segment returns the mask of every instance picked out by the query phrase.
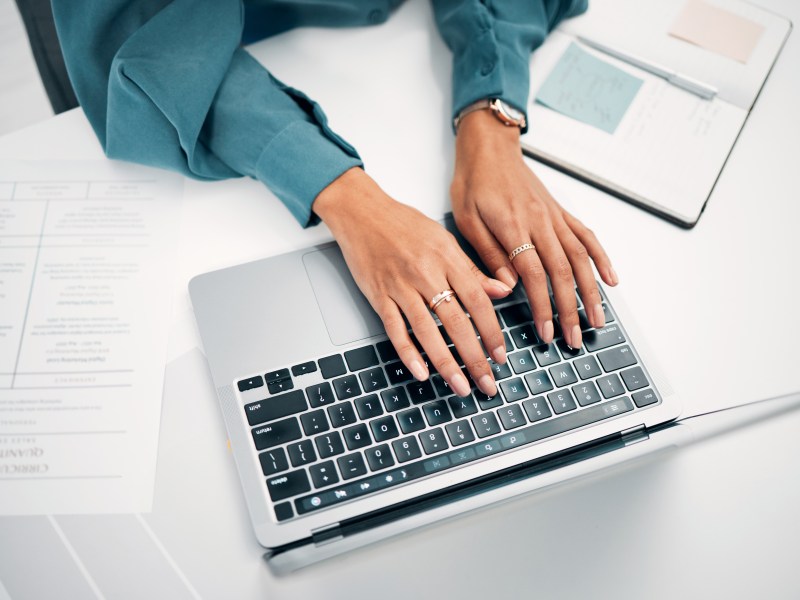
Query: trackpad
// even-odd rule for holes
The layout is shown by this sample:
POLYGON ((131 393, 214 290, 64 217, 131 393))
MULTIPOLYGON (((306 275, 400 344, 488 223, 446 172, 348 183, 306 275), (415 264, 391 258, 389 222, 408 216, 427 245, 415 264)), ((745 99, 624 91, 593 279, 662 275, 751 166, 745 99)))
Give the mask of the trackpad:
POLYGON ((381 321, 359 289, 351 275, 338 246, 334 245, 328 248, 308 253, 303 256, 303 262, 332 343, 338 346, 384 333, 384 329, 381 321))

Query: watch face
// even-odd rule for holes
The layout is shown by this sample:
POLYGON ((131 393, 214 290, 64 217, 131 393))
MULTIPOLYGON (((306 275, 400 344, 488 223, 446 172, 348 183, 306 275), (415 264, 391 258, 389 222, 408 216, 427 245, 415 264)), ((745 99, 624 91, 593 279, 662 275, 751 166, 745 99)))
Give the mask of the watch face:
POLYGON ((520 121, 524 116, 522 112, 511 106, 501 101, 500 105, 506 114, 511 118, 516 121, 520 121))
POLYGON ((521 111, 511 106, 499 99, 492 100, 492 105, 495 110, 498 117, 508 125, 521 125, 524 121, 524 113, 521 111))

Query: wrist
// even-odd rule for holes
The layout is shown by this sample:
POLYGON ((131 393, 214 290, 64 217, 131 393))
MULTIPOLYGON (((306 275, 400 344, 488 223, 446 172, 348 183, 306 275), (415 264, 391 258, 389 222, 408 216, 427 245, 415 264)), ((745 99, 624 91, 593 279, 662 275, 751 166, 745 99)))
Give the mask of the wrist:
POLYGON ((380 203, 382 199, 388 198, 370 176, 361 167, 354 167, 344 172, 320 192, 312 204, 312 209, 328 226, 335 235, 337 230, 345 226, 348 222, 352 224, 354 217, 359 214, 363 214, 368 210, 374 210, 376 203, 380 203))
POLYGON ((461 121, 456 136, 456 163, 478 156, 521 155, 520 136, 520 129, 515 126, 507 126, 495 117, 490 110, 479 110, 466 115, 461 121))

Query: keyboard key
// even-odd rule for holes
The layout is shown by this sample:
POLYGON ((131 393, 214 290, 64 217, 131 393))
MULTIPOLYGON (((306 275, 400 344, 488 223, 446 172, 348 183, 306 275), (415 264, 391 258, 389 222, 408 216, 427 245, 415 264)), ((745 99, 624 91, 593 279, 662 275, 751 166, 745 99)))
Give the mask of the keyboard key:
POLYGON ((493 412, 489 412, 473 416, 471 419, 472 424, 479 438, 482 438, 499 433, 501 430, 500 426, 493 412))
POLYGON ((290 390, 294 388, 294 384, 291 378, 286 378, 280 380, 268 382, 267 384, 268 390, 270 394, 276 394, 284 392, 290 390))
POLYGON ((363 423, 360 423, 342 430, 343 436, 348 449, 355 450, 370 445, 372 442, 367 425, 363 423))
POLYGON ((330 430, 330 426, 326 417, 324 409, 319 409, 299 416, 305 435, 310 436, 330 430))
POLYGON ((525 425, 526 421, 522 409, 519 404, 508 405, 496 411, 504 428, 510 430, 525 425))
POLYGON ((578 379, 570 363, 563 363, 550 368, 549 371, 553 381, 558 388, 576 383, 578 379))
POLYGON ((391 443, 398 461, 401 463, 421 457, 421 450, 414 436, 410 436, 393 442, 391 443))
POLYGON ((591 354, 573 361, 573 365, 579 376, 583 380, 601 375, 602 373, 596 359, 591 354))
POLYGON ((599 387, 601 392, 605 398, 611 398, 623 394, 625 390, 619 378, 616 374, 611 374, 597 379, 596 382, 599 387))
POLYGON ((444 432, 444 431, 439 427, 425 431, 419 434, 419 439, 426 454, 432 454, 447 449, 448 445, 444 432))
POLYGON ((310 472, 312 482, 315 488, 322 488, 339 482, 339 478, 334 465, 333 461, 326 461, 309 467, 309 474, 310 472))
POLYGON ((294 512, 290 502, 282 502, 273 506, 276 518, 279 522, 287 520, 294 516, 294 512))
POLYGON ((474 414, 478 411, 477 405, 472 397, 461 398, 457 396, 448 397, 448 404, 455 418, 462 418, 474 414))
POLYGON ((446 400, 438 400, 436 401, 427 403, 422 407, 426 418, 430 426, 436 426, 448 422, 452 419, 446 400))
POLYGON ((454 393, 447 382, 441 375, 437 374, 431 377, 431 381, 437 394, 440 398, 444 398, 448 397, 454 393))
POLYGON ((396 411, 411 406, 404 388, 398 387, 381 392, 381 396, 384 406, 388 412, 396 411))
POLYGON ((569 389, 563 389, 565 390, 556 391, 549 393, 547 397, 555 413, 560 414, 576 409, 577 407, 569 389))
POLYGON ((572 387, 572 390, 578 402, 581 406, 585 406, 599 402, 601 398, 596 386, 593 382, 589 381, 572 387))
POLYGON ((539 341, 531 324, 527 324, 511 330, 510 329, 510 334, 514 342, 515 346, 519 349, 525 348, 536 345, 539 341))
POLYGON ((562 338, 557 341, 557 345, 562 355, 565 359, 569 359, 577 357, 582 355, 585 353, 582 347, 575 349, 571 348, 562 338))
POLYGON ((322 382, 322 383, 312 386, 306 388, 306 393, 311 407, 315 408, 335 402, 335 398, 331 387, 328 382, 322 382))
POLYGON ((340 434, 336 431, 334 431, 314 438, 315 443, 320 459, 328 458, 343 453, 344 449, 343 443, 340 434))
POLYGON ((311 489, 309 481, 305 471, 301 469, 276 477, 267 480, 267 486, 271 500, 275 502, 300 494, 307 492, 311 489))
POLYGON ((558 363, 561 359, 556 349, 555 345, 551 343, 552 344, 543 344, 533 348, 533 352, 538 363, 542 367, 546 367, 558 363))
POLYGON ((375 471, 394 466, 395 462, 392 456, 388 444, 382 444, 382 445, 366 450, 365 453, 370 470, 375 471))
POLYGON ((606 323, 610 323, 614 321, 615 319, 613 314, 608 306, 604 303, 603 302, 602 307, 604 312, 605 318, 606 323))
POLYGON ((260 375, 248 379, 242 380, 237 383, 237 386, 240 392, 243 392, 247 390, 262 387, 264 384, 262 377, 260 375))
POLYGON ((361 394, 361 389, 356 375, 353 374, 333 380, 333 386, 339 400, 345 400, 357 396, 361 394))
POLYGON ((389 381, 392 385, 400 384, 412 380, 413 376, 401 361, 397 361, 386 365, 384 368, 388 377, 389 381))
POLYGON ((251 426, 281 418, 306 410, 308 406, 301 390, 297 390, 285 394, 245 405, 245 411, 248 421, 251 426))
POLYGON ((282 421, 278 421, 252 429, 252 434, 257 450, 264 450, 288 442, 297 440, 302 436, 299 424, 295 416, 282 421))
POLYGON ((429 379, 424 381, 415 382, 407 384, 406 388, 409 397, 413 404, 420 404, 435 399, 437 396, 429 379))
POLYGON ((392 416, 389 415, 372 421, 371 420, 370 425, 374 438, 376 442, 382 442, 399 436, 399 432, 392 416))
POLYGON ((375 350, 372 346, 366 346, 361 348, 351 350, 344 352, 344 357, 351 372, 352 371, 358 371, 366 368, 375 366, 379 364, 378 357, 375 350))
POLYGON ((514 350, 513 344, 512 346, 511 340, 507 332, 503 332, 503 334, 505 345, 505 349, 508 354, 514 350))
POLYGON ((553 416, 543 396, 538 397, 524 401, 522 405, 529 419, 532 423, 553 416))
POLYGON ((508 355, 508 363, 516 374, 522 374, 536 369, 536 364, 529 350, 525 349, 508 355))
POLYGON ((510 361, 504 364, 495 363, 494 361, 489 361, 490 368, 492 369, 495 381, 496 381, 510 377, 512 375, 511 370, 509 363, 510 361))
POLYGON ((397 419, 401 429, 406 434, 421 430, 426 426, 419 408, 410 408, 412 409, 405 410, 397 414, 397 419))
POLYGON ((377 343, 376 346, 381 359, 383 362, 387 362, 394 361, 400 359, 393 345, 390 340, 386 340, 377 343))
POLYGON ((536 371, 538 372, 530 373, 525 376, 525 380, 533 396, 552 390, 553 386, 548 375, 545 371, 536 371))
POLYGON ((381 368, 375 368, 359 373, 360 380, 365 393, 374 392, 389 387, 383 371, 381 368))
POLYGON ((317 364, 313 361, 310 361, 296 365, 291 368, 292 375, 299 376, 312 373, 317 371, 317 364))
POLYGON ((529 396, 528 391, 521 378, 515 378, 510 380, 502 382, 499 384, 502 394, 509 403, 518 401, 529 396))
POLYGON ((344 361, 340 355, 337 354, 323 358, 318 361, 322 376, 326 379, 328 379, 342 375, 344 375, 347 371, 344 361))
POLYGON ((274 371, 268 372, 265 375, 265 379, 268 384, 274 382, 290 378, 289 368, 285 368, 274 371))
POLYGON ((481 410, 487 410, 501 406, 503 403, 503 399, 499 393, 493 396, 489 396, 478 390, 474 390, 473 395, 474 400, 476 401, 481 410))
POLYGON ((281 448, 276 448, 259 454, 259 460, 261 465, 262 471, 265 476, 269 476, 279 472, 285 470, 289 467, 285 451, 281 448))
POLYGON ((618 325, 612 324, 599 329, 594 329, 583 333, 583 341, 587 349, 592 352, 610 347, 611 346, 625 342, 626 340, 621 330, 618 325))
POLYGON ((329 406, 327 410, 331 424, 336 428, 355 423, 357 419, 351 403, 349 402, 344 402, 333 406, 329 406))
POLYGON ((311 440, 304 440, 287 446, 289 457, 293 466, 298 467, 316 461, 317 457, 311 440))
POLYGON ((463 420, 448 424, 445 428, 449 439, 452 445, 455 446, 461 445, 475 440, 475 436, 473 433, 468 421, 465 419, 463 420))
POLYGON ((606 372, 611 372, 634 364, 637 362, 632 350, 626 345, 621 347, 598 353, 598 359, 606 372))
POLYGON ((532 313, 528 304, 524 302, 500 309, 500 312, 507 327, 511 328, 512 327, 533 321, 532 313))
POLYGON ((343 479, 346 480, 363 475, 367 472, 367 468, 360 453, 354 453, 338 458, 337 461, 343 479))
POLYGON ((383 410, 376 394, 370 394, 370 395, 360 398, 355 401, 355 405, 360 419, 367 420, 379 416, 383 414, 383 410))
POLYGON ((646 389, 632 394, 632 398, 635 403, 637 407, 641 408, 658 402, 658 399, 654 392, 650 389, 646 389))
POLYGON ((639 366, 623 371, 620 374, 628 390, 633 391, 640 389, 647 386, 648 382, 641 367, 637 367, 639 366))

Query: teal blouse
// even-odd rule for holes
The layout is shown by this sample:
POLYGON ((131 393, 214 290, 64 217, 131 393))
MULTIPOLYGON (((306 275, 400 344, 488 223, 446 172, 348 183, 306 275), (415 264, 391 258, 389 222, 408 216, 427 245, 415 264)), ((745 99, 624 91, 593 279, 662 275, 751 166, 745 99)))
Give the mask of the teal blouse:
MULTIPOLYGON (((215 180, 241 176, 255 177, 274 192, 303 226, 319 221, 310 208, 318 193, 350 167, 363 165, 356 150, 329 127, 322 108, 301 92, 276 79, 241 46, 299 26, 343 26, 374 25, 385 21, 402 0, 105 0, 52 0, 54 15, 68 70, 76 95, 108 157, 171 169, 199 179, 215 180)), ((587 0, 432 0, 438 30, 453 53, 453 115, 476 100, 495 96, 520 109, 526 108, 529 84, 529 54, 542 43, 548 31, 562 19, 585 11, 587 0)))

